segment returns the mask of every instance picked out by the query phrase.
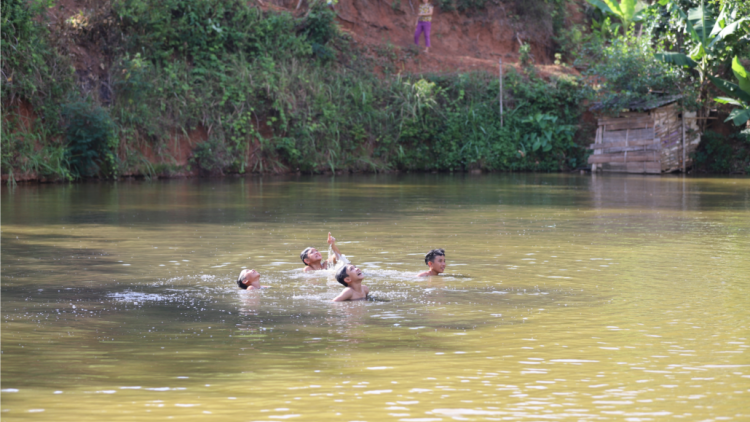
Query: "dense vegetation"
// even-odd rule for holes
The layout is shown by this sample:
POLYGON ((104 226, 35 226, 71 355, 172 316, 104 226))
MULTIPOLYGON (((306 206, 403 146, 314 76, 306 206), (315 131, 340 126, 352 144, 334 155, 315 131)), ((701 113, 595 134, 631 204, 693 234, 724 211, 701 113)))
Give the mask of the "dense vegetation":
MULTIPOLYGON (((607 111, 615 113, 634 97, 652 95, 655 91, 691 93, 685 106, 708 109, 712 100, 703 68, 697 70, 657 59, 659 51, 691 49, 679 11, 694 7, 693 1, 675 0, 646 8, 655 25, 637 24, 638 18, 613 14, 613 7, 589 10, 594 28, 562 28, 563 0, 520 2, 552 17, 563 61, 574 59, 590 83, 574 77, 541 79, 522 48, 524 71, 507 73, 504 84, 507 107, 502 126, 498 114, 499 83, 495 77, 483 73, 450 75, 376 75, 377 59, 363 54, 336 27, 333 12, 318 2, 303 16, 263 11, 240 0, 117 0, 58 22, 52 35, 43 15, 53 3, 7 0, 2 3, 3 107, 2 146, 2 172, 12 180, 15 174, 34 173, 49 179, 115 178, 125 174, 156 176, 186 171, 170 153, 170 141, 202 128, 209 139, 193 144, 188 167, 206 174, 293 171, 317 173, 328 171, 462 171, 474 169, 505 171, 559 171, 584 166, 586 155, 580 122, 585 98, 603 103, 607 111), (105 58, 101 69, 86 78, 72 68, 70 45, 87 45, 105 58), (27 104, 38 118, 25 119, 27 104), (654 43, 656 39, 667 39, 667 45, 654 43), (81 82, 97 80, 96 86, 81 82)), ((711 77, 728 77, 721 61, 747 51, 748 25, 739 25, 737 36, 724 38, 711 77)), ((456 1, 444 6, 469 11, 483 8, 484 1, 456 1)), ((735 13, 742 13, 742 2, 726 1, 735 13)), ((732 138, 740 146, 745 138, 739 133, 732 138)))
POLYGON ((592 31, 585 36, 580 49, 574 49, 575 64, 587 78, 587 98, 596 102, 603 112, 613 114, 636 104, 643 107, 665 95, 681 95, 680 106, 684 109, 698 112, 699 124, 704 134, 703 141, 694 155, 696 170, 717 173, 750 173, 750 80, 745 69, 750 69, 750 3, 742 0, 658 0, 650 4, 639 0, 587 0, 592 6, 592 31), (722 130, 723 136, 713 130, 722 130), (724 79, 737 79, 736 83, 724 79), (724 120, 734 125, 722 124, 724 120))
POLYGON ((3 172, 30 172, 53 178, 112 177, 125 173, 160 174, 184 170, 175 165, 154 165, 141 154, 145 146, 160 152, 175 134, 186 134, 200 125, 210 133, 207 142, 195 144, 189 164, 205 173, 235 173, 281 171, 315 172, 344 170, 385 171, 396 169, 450 171, 471 169, 556 171, 581 165, 586 151, 572 141, 581 111, 578 83, 574 78, 544 81, 531 70, 525 74, 510 73, 505 82, 513 108, 501 126, 498 114, 499 81, 487 74, 468 74, 448 76, 376 76, 372 59, 364 59, 337 30, 331 10, 315 5, 305 17, 297 19, 286 13, 266 13, 239 0, 162 1, 124 0, 68 22, 70 35, 80 43, 95 37, 104 42, 99 47, 112 57, 107 96, 96 90, 82 94, 74 85, 69 63, 35 16, 42 9, 27 9, 23 0, 4 1, 3 5, 3 55, 14 49, 44 52, 29 55, 30 63, 4 63, 5 75, 12 75, 2 88, 5 104, 16 104, 19 99, 30 101, 35 110, 49 110, 49 118, 37 119, 28 131, 12 112, 3 128, 3 172), (52 78, 44 67, 57 61, 61 73, 52 78), (55 96, 39 98, 39 91, 55 91, 55 96), (53 154, 58 159, 55 166, 46 165, 53 154))

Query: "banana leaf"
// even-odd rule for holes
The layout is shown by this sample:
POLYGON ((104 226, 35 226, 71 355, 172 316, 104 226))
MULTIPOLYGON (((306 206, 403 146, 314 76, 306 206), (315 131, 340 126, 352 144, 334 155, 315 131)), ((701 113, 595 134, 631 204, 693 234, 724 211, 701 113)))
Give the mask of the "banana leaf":
POLYGON ((750 92, 746 92, 740 88, 740 86, 731 82, 717 78, 711 75, 707 75, 710 80, 722 91, 728 95, 748 104, 750 104, 750 92))
POLYGON ((735 76, 737 78, 740 89, 746 93, 750 94, 750 73, 742 65, 739 61, 738 57, 734 57, 732 63, 732 69, 735 76))
POLYGON ((683 53, 671 52, 666 52, 664 53, 656 53, 655 56, 657 59, 667 63, 679 66, 686 66, 690 68, 694 68, 699 64, 688 56, 683 53))
POLYGON ((717 97, 713 99, 715 101, 722 104, 729 104, 733 105, 742 106, 741 102, 733 98, 725 97, 717 97))
POLYGON ((732 120, 736 126, 741 126, 747 122, 750 118, 750 107, 745 109, 736 109, 731 112, 728 117, 725 121, 732 120))
POLYGON ((608 5, 601 0, 587 0, 588 3, 595 7, 599 8, 603 13, 608 14, 616 14, 608 5))

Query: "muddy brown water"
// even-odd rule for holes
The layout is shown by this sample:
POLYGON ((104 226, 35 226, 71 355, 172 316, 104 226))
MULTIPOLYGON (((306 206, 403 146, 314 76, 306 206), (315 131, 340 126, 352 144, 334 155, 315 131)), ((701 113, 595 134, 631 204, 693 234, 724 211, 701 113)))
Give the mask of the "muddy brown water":
POLYGON ((194 420, 448 421, 453 420, 750 420, 750 179, 512 174, 508 175, 414 175, 144 182, 2 187, 2 419, 59 421, 194 420), (329 301, 342 289, 327 273, 303 275, 298 253, 308 245, 324 250, 328 231, 338 239, 340 250, 365 271, 373 299, 365 302, 333 304, 329 301), (424 269, 423 254, 434 246, 447 249, 447 274, 427 280, 412 277, 424 269), (240 292, 234 282, 241 268, 259 269, 264 291, 240 292))

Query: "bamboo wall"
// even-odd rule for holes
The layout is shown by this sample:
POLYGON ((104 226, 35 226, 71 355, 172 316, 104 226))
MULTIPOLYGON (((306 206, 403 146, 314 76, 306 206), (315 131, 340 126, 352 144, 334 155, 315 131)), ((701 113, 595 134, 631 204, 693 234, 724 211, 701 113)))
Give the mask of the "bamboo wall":
POLYGON ((686 113, 684 131, 681 117, 677 108, 677 104, 673 103, 647 112, 629 112, 615 118, 607 117, 599 119, 595 142, 589 146, 594 150, 588 161, 592 166, 592 171, 636 173, 651 173, 655 174, 683 170, 683 159, 687 168, 692 164, 690 155, 701 141, 694 113, 686 113), (683 136, 685 137, 686 147, 683 154, 683 136))

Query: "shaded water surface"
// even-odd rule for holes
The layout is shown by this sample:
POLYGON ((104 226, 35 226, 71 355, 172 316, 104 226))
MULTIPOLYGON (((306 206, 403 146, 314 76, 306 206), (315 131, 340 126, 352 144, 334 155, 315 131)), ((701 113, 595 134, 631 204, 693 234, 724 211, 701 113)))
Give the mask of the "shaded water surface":
POLYGON ((750 420, 750 179, 684 179, 675 177, 524 175, 455 175, 379 176, 28 186, 2 190, 2 419, 63 421, 204 420, 446 421, 451 420, 750 420), (303 275, 298 253, 308 245, 324 250, 327 231, 337 237, 341 251, 366 272, 373 301, 331 304, 341 288, 328 274, 303 275), (412 276, 425 268, 423 254, 434 246, 446 248, 448 265, 445 276, 418 280, 412 276), (266 290, 240 293, 234 282, 241 268, 259 269, 266 290))

